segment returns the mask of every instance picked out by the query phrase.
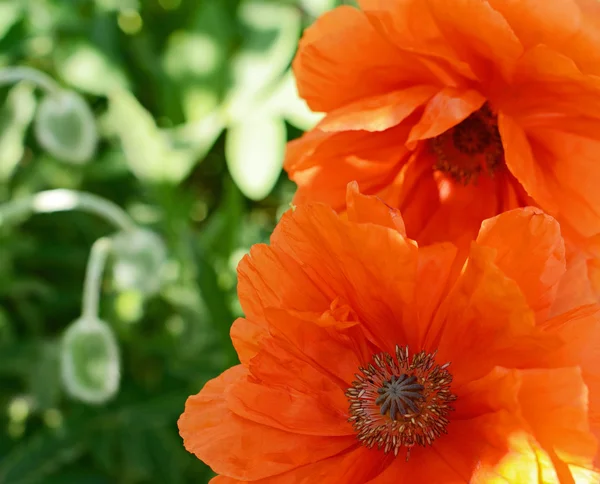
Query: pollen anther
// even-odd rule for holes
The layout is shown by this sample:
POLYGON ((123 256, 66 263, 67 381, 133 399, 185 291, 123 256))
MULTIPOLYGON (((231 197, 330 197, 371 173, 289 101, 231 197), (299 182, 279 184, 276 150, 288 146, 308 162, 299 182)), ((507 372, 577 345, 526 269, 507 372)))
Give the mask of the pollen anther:
POLYGON ((374 355, 371 362, 360 368, 352 387, 346 393, 349 403, 349 420, 357 432, 357 439, 368 448, 376 447, 386 453, 393 452, 396 456, 403 447, 406 451, 406 459, 410 454, 410 450, 414 445, 427 446, 442 434, 446 432, 446 427, 449 422, 446 416, 453 409, 450 405, 457 397, 450 392, 452 376, 447 369, 449 362, 441 366, 435 363, 435 355, 421 351, 410 358, 408 347, 397 346, 394 356, 384 353, 374 355))
POLYGON ((487 103, 477 111, 472 114, 457 125, 438 136, 429 140, 429 146, 435 158, 434 169, 446 174, 458 182, 466 185, 471 182, 476 182, 480 175, 485 174, 492 177, 504 163, 504 151, 496 117, 487 103))

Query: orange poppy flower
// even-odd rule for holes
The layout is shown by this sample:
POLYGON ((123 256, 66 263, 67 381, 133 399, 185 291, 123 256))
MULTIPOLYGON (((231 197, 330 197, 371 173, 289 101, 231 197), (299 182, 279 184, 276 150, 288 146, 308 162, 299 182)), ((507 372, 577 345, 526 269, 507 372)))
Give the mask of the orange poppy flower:
POLYGON ((297 203, 307 200, 324 202, 339 210, 344 209, 346 184, 356 179, 365 194, 376 194, 403 213, 409 237, 422 242, 473 240, 483 219, 520 206, 537 205, 558 219, 566 236, 581 245, 600 241, 600 225, 600 4, 592 0, 358 0, 361 10, 344 5, 325 14, 306 31, 294 62, 299 92, 313 110, 327 115, 313 130, 289 144, 285 168, 298 186, 297 203))
POLYGON ((239 265, 239 296, 247 318, 236 320, 230 333, 241 363, 205 385, 203 391, 189 398, 178 425, 186 447, 220 474, 212 484, 228 484, 237 482, 362 484, 367 483, 598 483, 600 476, 595 469, 600 421, 599 311, 579 265, 566 267, 563 241, 556 221, 535 208, 516 209, 484 222, 464 267, 453 244, 443 243, 420 248, 404 235, 404 224, 399 214, 374 198, 360 195, 354 183, 349 189, 347 221, 323 204, 307 204, 285 214, 272 237, 270 246, 256 245, 239 265))

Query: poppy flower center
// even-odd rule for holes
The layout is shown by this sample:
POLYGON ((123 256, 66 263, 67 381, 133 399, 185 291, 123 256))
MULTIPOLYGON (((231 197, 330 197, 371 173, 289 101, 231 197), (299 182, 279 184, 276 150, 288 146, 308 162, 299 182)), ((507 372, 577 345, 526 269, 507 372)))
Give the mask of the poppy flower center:
POLYGON ((500 135, 497 124, 497 117, 491 110, 488 104, 484 104, 481 108, 457 125, 438 136, 429 140, 429 145, 436 159, 434 169, 447 174, 456 181, 465 185, 476 180, 483 172, 491 176, 504 164, 504 152, 500 135))
POLYGON ((435 362, 435 355, 421 351, 410 358, 408 347, 397 346, 394 356, 387 353, 376 354, 368 365, 360 367, 352 386, 345 392, 351 406, 349 422, 354 426, 359 441, 368 448, 376 447, 386 453, 393 452, 396 456, 404 447, 407 460, 414 445, 427 446, 446 431, 448 413, 454 409, 449 404, 457 399, 450 391, 452 376, 447 369, 450 363, 439 366, 435 362))

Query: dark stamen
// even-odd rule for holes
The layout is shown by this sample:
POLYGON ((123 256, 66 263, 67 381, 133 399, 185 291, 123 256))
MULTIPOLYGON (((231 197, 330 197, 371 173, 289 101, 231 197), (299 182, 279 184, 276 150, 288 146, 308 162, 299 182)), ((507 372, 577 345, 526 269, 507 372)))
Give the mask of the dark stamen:
POLYGON ((484 173, 491 177, 504 165, 504 150, 497 123, 497 118, 488 104, 484 104, 480 109, 472 114, 457 125, 436 137, 429 140, 429 146, 436 159, 433 168, 448 175, 456 181, 465 185, 475 181, 484 173))
POLYGON ((453 410, 451 404, 457 397, 449 391, 453 376, 447 370, 449 363, 437 365, 435 361, 435 353, 417 352, 410 357, 408 347, 396 346, 394 354, 382 353, 373 355, 372 360, 360 368, 352 385, 346 392, 349 402, 349 420, 355 428, 359 442, 369 448, 377 447, 386 453, 393 452, 395 456, 404 448, 407 460, 414 445, 428 446, 445 432, 449 421, 446 415, 453 410))

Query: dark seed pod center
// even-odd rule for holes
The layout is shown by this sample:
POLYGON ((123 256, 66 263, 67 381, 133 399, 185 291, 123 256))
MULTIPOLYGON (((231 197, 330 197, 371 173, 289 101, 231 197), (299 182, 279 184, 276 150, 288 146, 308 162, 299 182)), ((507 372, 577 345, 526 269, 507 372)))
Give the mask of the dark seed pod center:
POLYGON ((419 411, 419 403, 425 399, 423 394, 424 386, 417 383, 417 377, 403 374, 398 377, 394 375, 388 380, 384 382, 377 392, 380 394, 375 403, 380 406, 380 411, 381 415, 388 414, 392 420, 397 420, 401 416, 407 415, 411 413, 417 414, 419 411))

